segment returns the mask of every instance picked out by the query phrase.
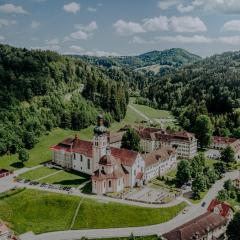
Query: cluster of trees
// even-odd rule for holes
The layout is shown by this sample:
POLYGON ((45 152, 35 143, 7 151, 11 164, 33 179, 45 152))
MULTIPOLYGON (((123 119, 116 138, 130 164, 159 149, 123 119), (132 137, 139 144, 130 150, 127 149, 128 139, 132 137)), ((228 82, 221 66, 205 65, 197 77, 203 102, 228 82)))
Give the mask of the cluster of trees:
POLYGON ((180 186, 189 182, 190 181, 192 181, 192 188, 193 194, 196 199, 200 198, 200 193, 203 192, 211 187, 215 182, 215 181, 219 179, 222 172, 221 166, 215 165, 214 167, 210 167, 206 166, 205 161, 206 161, 205 157, 203 153, 201 153, 194 157, 192 161, 184 160, 180 161, 177 168, 176 181, 177 185, 180 186))
POLYGON ((240 203, 240 190, 234 186, 233 181, 229 179, 230 180, 225 181, 224 185, 224 189, 219 191, 218 194, 217 198, 221 201, 233 200, 240 203))
POLYGON ((121 148, 123 148, 131 150, 140 152, 141 148, 140 147, 140 137, 138 133, 137 133, 135 129, 131 128, 129 128, 128 130, 127 128, 126 134, 125 132, 122 138, 122 141, 121 148))
POLYGON ((239 240, 240 232, 240 212, 237 212, 234 216, 232 220, 230 222, 227 227, 227 236, 229 240, 239 240))
POLYGON ((31 50, 16 48, 6 45, 0 45, 0 150, 0 154, 19 152, 23 148, 30 149, 37 143, 40 136, 55 127, 70 128, 70 129, 79 130, 95 123, 96 117, 99 111, 103 111, 107 113, 107 117, 110 123, 114 119, 119 121, 125 116, 128 100, 128 94, 122 82, 117 82, 113 80, 96 67, 77 59, 60 55, 54 52, 46 51, 31 50))

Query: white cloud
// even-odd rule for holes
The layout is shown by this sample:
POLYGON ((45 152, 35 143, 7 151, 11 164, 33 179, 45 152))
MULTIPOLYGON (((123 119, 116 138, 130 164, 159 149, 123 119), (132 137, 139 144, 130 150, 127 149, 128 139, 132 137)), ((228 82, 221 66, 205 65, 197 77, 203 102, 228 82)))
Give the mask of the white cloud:
POLYGON ((165 16, 161 16, 157 17, 144 19, 143 18, 142 23, 132 22, 131 21, 127 22, 123 20, 118 20, 114 25, 115 28, 117 33, 124 36, 133 35, 138 33, 142 33, 152 31, 170 31, 182 33, 185 32, 202 32, 207 31, 207 27, 201 19, 197 17, 187 16, 174 17, 169 18, 165 16))
POLYGON ((240 36, 235 36, 219 37, 213 38, 199 35, 189 36, 178 35, 176 36, 166 36, 158 37, 157 40, 161 41, 177 43, 188 44, 192 43, 197 44, 205 44, 214 43, 232 45, 239 45, 240 43, 240 36))
POLYGON ((194 10, 194 6, 192 5, 188 5, 184 6, 183 4, 179 4, 177 7, 177 10, 181 13, 186 13, 190 12, 194 10))
POLYGON ((32 21, 30 25, 30 26, 32 29, 36 29, 40 27, 41 23, 40 25, 40 22, 36 21, 32 21))
POLYGON ((23 7, 22 6, 18 6, 13 4, 8 3, 6 4, 0 5, 0 12, 8 14, 27 14, 27 11, 23 9, 23 7))
POLYGON ((160 0, 158 3, 158 7, 162 10, 167 10, 172 7, 176 5, 178 2, 177 0, 160 0))
POLYGON ((45 44, 48 45, 58 45, 60 41, 59 40, 58 38, 53 38, 55 39, 45 40, 45 44))
POLYGON ((240 31, 240 20, 234 20, 226 22, 222 28, 223 31, 240 31))
POLYGON ((80 12, 80 4, 79 4, 75 2, 70 2, 72 3, 66 4, 64 5, 63 8, 66 12, 72 13, 76 14, 79 10, 80 12))
POLYGON ((239 45, 240 43, 240 36, 230 36, 226 37, 219 37, 218 41, 221 43, 231 45, 239 45))
POLYGON ((79 53, 83 52, 84 50, 82 47, 74 45, 73 45, 69 47, 70 49, 75 51, 79 53))
POLYGON ((72 39, 79 40, 86 40, 92 35, 90 34, 89 34, 81 30, 78 30, 78 31, 71 33, 70 36, 72 39))
POLYGON ((119 20, 113 24, 117 33, 118 34, 123 36, 128 35, 132 35, 136 33, 141 33, 145 32, 145 31, 141 25, 141 24, 129 21, 130 22, 127 22, 123 20, 119 20))
POLYGON ((132 40, 131 39, 130 43, 137 44, 153 44, 157 42, 154 40, 146 40, 138 36, 134 36, 132 40))
POLYGON ((98 9, 91 7, 89 7, 86 9, 90 12, 96 12, 97 10, 98 9))
POLYGON ((16 24, 16 21, 15 20, 1 19, 0 20, 0 28, 3 27, 5 27, 16 24))
POLYGON ((207 31, 207 28, 203 21, 199 18, 197 17, 187 16, 184 16, 180 17, 171 17, 170 20, 170 28, 175 32, 202 32, 207 31))
POLYGON ((1 35, 0 36, 0 42, 1 42, 5 41, 5 37, 1 35))
POLYGON ((144 23, 142 27, 147 31, 164 31, 169 30, 168 22, 168 18, 165 16, 161 16, 152 18, 144 19, 143 21, 144 23))
POLYGON ((88 25, 76 24, 74 26, 75 28, 86 32, 91 32, 97 29, 98 27, 96 22, 94 21, 90 22, 88 25))
POLYGON ((83 48, 79 46, 75 45, 71 45, 69 48, 73 51, 71 54, 78 54, 92 56, 100 56, 98 57, 107 56, 117 56, 118 54, 114 52, 103 51, 99 50, 92 50, 90 51, 86 50, 83 48))
POLYGON ((193 10, 198 8, 202 8, 205 10, 216 10, 225 13, 229 14, 233 14, 240 13, 240 1, 238 0, 192 0, 192 2, 188 5, 186 5, 179 4, 178 7, 177 7, 180 12, 185 9, 186 10, 193 10))
POLYGON ((189 36, 178 35, 176 36, 168 36, 158 37, 157 39, 160 41, 170 42, 179 43, 211 43, 215 40, 214 39, 199 35, 189 36))

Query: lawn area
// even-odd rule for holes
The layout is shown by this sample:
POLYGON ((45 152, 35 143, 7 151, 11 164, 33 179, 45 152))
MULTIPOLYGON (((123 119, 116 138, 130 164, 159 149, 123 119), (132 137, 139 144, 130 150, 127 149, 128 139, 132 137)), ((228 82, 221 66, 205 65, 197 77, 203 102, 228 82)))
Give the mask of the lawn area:
POLYGON ((143 226, 161 223, 165 222, 173 218, 182 210, 186 207, 186 203, 182 203, 174 207, 168 208, 163 208, 155 209, 139 207, 126 205, 122 205, 115 203, 106 203, 108 204, 101 203, 91 200, 84 200, 82 204, 74 225, 74 229, 90 228, 105 228, 124 227, 143 226))
MULTIPOLYGON (((48 192, 25 189, 21 192, 5 197, 0 197, 0 217, 3 221, 8 222, 13 230, 20 234, 28 231, 32 231, 36 233, 41 233, 49 231, 65 230, 69 230, 71 222, 78 204, 81 198, 78 197, 48 192)), ((168 208, 161 208, 155 209, 132 206, 114 203, 100 203, 90 199, 84 198, 75 222, 74 229, 99 228, 124 227, 137 226, 145 226, 164 222, 170 220, 183 210, 186 206, 186 203, 182 203, 174 207, 168 208)))
POLYGON ((29 171, 20 175, 19 174, 19 178, 23 179, 36 180, 45 176, 55 173, 59 171, 59 169, 45 167, 43 166, 34 170, 29 171))
POLYGON ((157 118, 169 118, 173 119, 174 118, 170 111, 160 110, 156 109, 143 105, 136 104, 132 104, 135 108, 142 112, 147 116, 152 119, 157 118))
POLYGON ((77 187, 88 180, 90 178, 86 176, 85 175, 75 171, 60 171, 60 172, 52 176, 45 178, 39 181, 42 183, 56 184, 66 186, 77 187))
POLYGON ((62 171, 58 169, 45 167, 40 167, 40 168, 30 171, 20 175, 19 178, 33 180, 37 180, 40 179, 39 181, 41 183, 57 184, 65 186, 77 187, 81 184, 85 182, 89 179, 89 176, 83 174, 76 171, 62 171), (48 177, 47 176, 51 174, 55 174, 53 175, 48 177), (41 179, 39 178, 43 178, 44 179, 41 179), (45 178, 42 177, 46 177, 47 178, 45 178))
POLYGON ((207 158, 205 162, 206 166, 211 167, 213 167, 213 164, 221 161, 219 160, 209 159, 207 158))
POLYGON ((160 110, 144 105, 140 105, 135 103, 135 98, 131 98, 130 101, 131 105, 141 112, 154 122, 154 123, 159 124, 161 123, 165 129, 166 128, 169 127, 167 126, 173 127, 177 125, 177 122, 175 118, 171 112, 169 111, 164 110, 160 110))
POLYGON ((165 176, 171 178, 169 179, 174 179, 176 177, 177 169, 174 169, 170 171, 165 174, 165 176))
POLYGON ((75 197, 61 194, 54 194, 42 191, 25 190, 21 192, 6 198, 0 199, 0 218, 6 222, 10 223, 10 227, 19 234, 24 233, 29 231, 33 231, 36 233, 41 233, 51 231, 64 230, 69 229, 75 210, 79 202, 80 198, 75 197))

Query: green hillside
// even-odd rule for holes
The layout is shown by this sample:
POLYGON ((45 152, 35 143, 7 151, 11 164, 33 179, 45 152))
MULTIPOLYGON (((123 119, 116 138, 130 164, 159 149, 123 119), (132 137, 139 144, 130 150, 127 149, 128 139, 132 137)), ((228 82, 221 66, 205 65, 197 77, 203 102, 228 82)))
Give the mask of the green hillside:
POLYGON ((12 47, 8 45, 0 45, 0 151, 0 155, 6 153, 16 153, 22 148, 31 149, 38 141, 39 137, 56 127, 75 130, 79 130, 87 127, 95 123, 96 117, 99 112, 104 112, 108 122, 115 120, 119 121, 124 118, 126 113, 128 100, 128 93, 122 82, 116 82, 96 67, 82 61, 82 60, 60 55, 54 52, 48 51, 30 50, 12 47))
POLYGON ((183 49, 177 48, 170 49, 161 51, 153 51, 136 56, 109 57, 99 57, 79 56, 75 56, 81 58, 95 65, 102 66, 107 68, 114 67, 126 67, 132 69, 137 69, 142 68, 148 66, 157 65, 162 66, 165 68, 174 67, 174 68, 178 67, 201 60, 202 58, 183 49))

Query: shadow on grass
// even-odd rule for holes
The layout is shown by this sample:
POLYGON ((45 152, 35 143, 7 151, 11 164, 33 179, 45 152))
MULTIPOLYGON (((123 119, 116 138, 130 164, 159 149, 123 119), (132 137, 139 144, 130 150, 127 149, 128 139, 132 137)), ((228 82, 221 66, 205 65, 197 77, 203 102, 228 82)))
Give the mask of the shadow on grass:
POLYGON ((86 179, 73 179, 69 180, 64 180, 52 183, 55 184, 67 186, 78 186, 87 181, 86 179))
POLYGON ((89 183, 85 184, 81 190, 82 193, 88 194, 92 194, 92 182, 87 182, 89 183))
POLYGON ((67 169, 66 172, 68 172, 81 177, 87 180, 88 180, 92 177, 90 175, 83 173, 82 173, 78 171, 74 170, 70 169, 72 170, 67 169))
POLYGON ((16 168, 23 168, 24 166, 25 165, 21 162, 17 162, 13 163, 9 166, 16 168))

